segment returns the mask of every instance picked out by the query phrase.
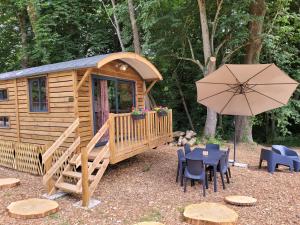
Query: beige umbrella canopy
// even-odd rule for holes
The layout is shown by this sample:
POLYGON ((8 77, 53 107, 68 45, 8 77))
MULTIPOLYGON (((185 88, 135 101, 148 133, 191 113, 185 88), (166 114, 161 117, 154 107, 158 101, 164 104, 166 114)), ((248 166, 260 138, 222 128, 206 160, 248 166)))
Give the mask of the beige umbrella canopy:
MULTIPOLYGON (((289 99, 299 84, 283 72, 274 64, 226 64, 204 78, 196 82, 197 90, 197 101, 202 104, 212 109, 220 114, 233 115, 253 116, 263 112, 283 106, 287 104, 289 99)), ((236 141, 234 137, 234 163, 236 156, 236 141)))
POLYGON ((197 88, 197 98, 198 102, 208 107, 221 114, 252 116, 273 109, 280 107, 287 104, 289 99, 299 84, 283 72, 274 64, 226 64, 204 78, 196 82, 197 88))

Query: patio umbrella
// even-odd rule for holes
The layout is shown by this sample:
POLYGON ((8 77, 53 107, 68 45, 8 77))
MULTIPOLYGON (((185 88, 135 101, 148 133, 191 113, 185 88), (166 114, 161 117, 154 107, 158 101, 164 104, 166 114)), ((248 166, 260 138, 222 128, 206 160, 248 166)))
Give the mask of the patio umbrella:
MULTIPOLYGON (((287 75, 274 64, 225 64, 217 70, 200 80, 196 82, 197 90, 197 101, 202 104, 212 109, 220 114, 229 115, 254 116, 263 112, 283 106, 287 104, 291 96, 299 84, 287 75)), ((235 160, 235 142, 234 140, 234 162, 235 160)))

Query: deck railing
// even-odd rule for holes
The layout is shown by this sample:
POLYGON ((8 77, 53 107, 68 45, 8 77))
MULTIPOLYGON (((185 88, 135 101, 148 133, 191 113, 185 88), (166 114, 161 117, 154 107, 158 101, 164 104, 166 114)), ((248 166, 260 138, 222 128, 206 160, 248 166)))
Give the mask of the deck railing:
POLYGON ((131 113, 115 114, 110 115, 111 126, 113 129, 110 133, 110 138, 113 134, 115 140, 111 139, 111 147, 114 143, 115 147, 111 148, 111 162, 118 161, 131 155, 137 154, 138 148, 143 149, 146 147, 153 148, 165 143, 172 139, 172 110, 169 110, 168 115, 160 117, 155 111, 151 111, 146 113, 145 119, 137 120, 132 120, 131 113))

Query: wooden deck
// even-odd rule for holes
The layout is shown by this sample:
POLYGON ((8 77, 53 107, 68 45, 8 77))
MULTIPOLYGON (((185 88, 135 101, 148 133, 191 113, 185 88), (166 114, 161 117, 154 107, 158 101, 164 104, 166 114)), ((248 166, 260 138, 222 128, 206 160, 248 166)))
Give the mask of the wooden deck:
MULTIPOLYGON (((110 143, 110 151, 111 155, 110 159, 110 163, 113 164, 129 158, 146 150, 155 148, 168 142, 172 141, 172 112, 170 111, 167 116, 163 117, 158 117, 156 112, 148 112, 145 119, 136 121, 132 120, 130 113, 120 114, 111 114, 112 123, 111 126, 113 126, 114 136, 111 140, 114 140, 114 143, 110 143)), ((89 153, 89 159, 91 160, 95 159, 102 150, 103 146, 96 147, 89 153)))
POLYGON ((110 163, 112 164, 116 163, 140 153, 146 150, 154 148, 164 144, 172 140, 172 111, 170 110, 167 116, 159 117, 157 113, 153 111, 147 113, 145 119, 133 121, 130 113, 120 114, 112 114, 112 125, 113 129, 112 134, 114 134, 114 141, 110 145, 110 153, 111 151, 110 163))
POLYGON ((78 118, 71 124, 42 156, 42 160, 45 166, 45 173, 43 178, 43 182, 46 186, 50 195, 60 189, 61 190, 77 194, 82 194, 83 200, 88 201, 90 195, 92 195, 101 179, 109 163, 114 164, 138 154, 146 150, 160 146, 172 140, 172 111, 170 110, 166 116, 161 117, 155 112, 148 112, 143 120, 133 120, 130 113, 120 114, 110 114, 109 118, 89 142, 85 147, 80 147, 81 137, 76 131, 80 125, 80 119, 78 118), (74 133, 77 134, 76 141, 70 145, 66 151, 58 157, 57 152, 60 146, 74 133), (95 147, 99 140, 107 134, 109 132, 109 141, 103 146, 99 147, 95 147))

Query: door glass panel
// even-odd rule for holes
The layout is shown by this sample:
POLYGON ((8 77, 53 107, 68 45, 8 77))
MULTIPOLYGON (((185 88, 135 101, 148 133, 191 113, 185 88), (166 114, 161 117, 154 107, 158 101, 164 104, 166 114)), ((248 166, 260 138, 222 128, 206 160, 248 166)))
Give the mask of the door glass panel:
POLYGON ((132 82, 122 81, 119 80, 117 85, 118 93, 118 113, 129 113, 134 105, 134 95, 133 84, 132 82))
POLYGON ((117 113, 116 95, 116 81, 114 80, 107 80, 108 84, 108 94, 109 104, 109 108, 111 113, 117 113))

